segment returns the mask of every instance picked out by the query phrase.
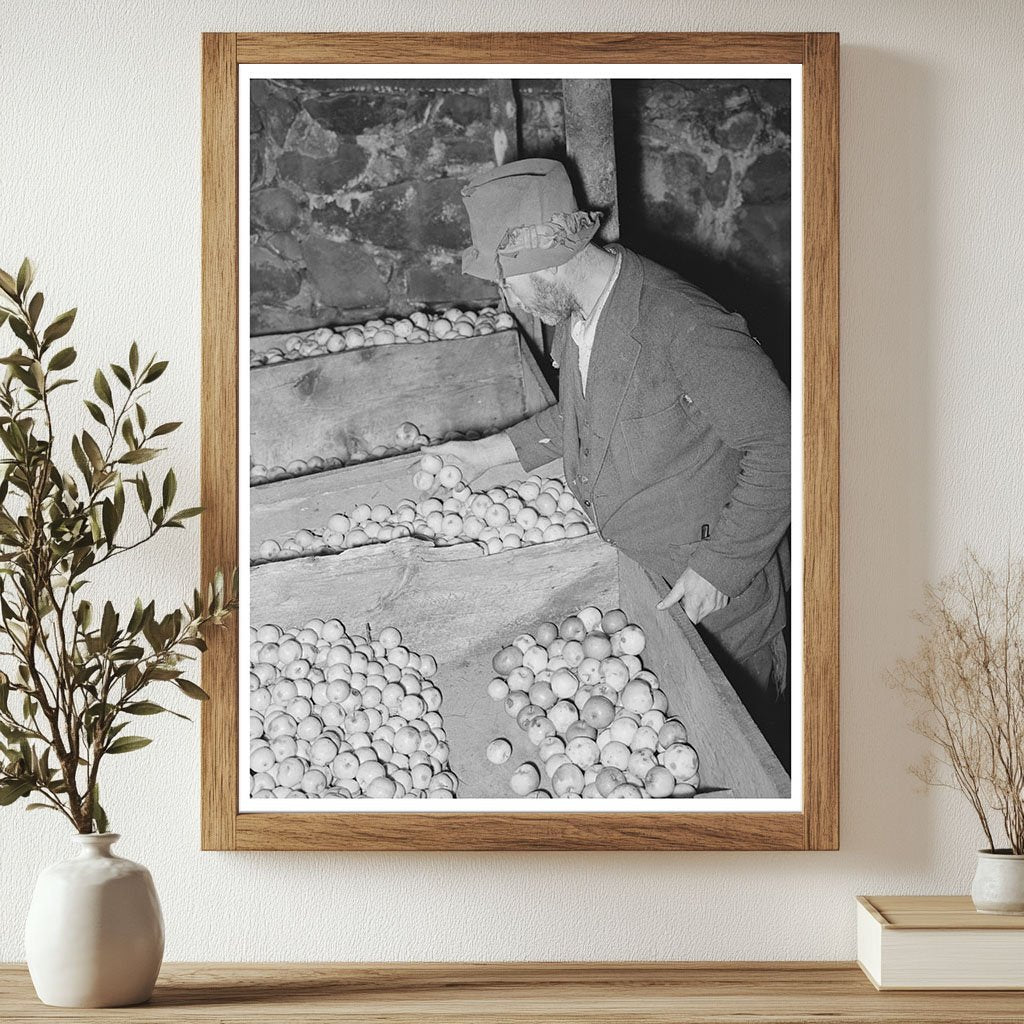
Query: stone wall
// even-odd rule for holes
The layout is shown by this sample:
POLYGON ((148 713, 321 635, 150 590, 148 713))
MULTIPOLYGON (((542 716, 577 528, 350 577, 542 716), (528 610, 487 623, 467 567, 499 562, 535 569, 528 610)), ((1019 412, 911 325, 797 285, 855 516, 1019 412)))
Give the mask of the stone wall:
POLYGON ((731 309, 741 312, 788 382, 789 371, 790 209, 790 106, 788 81, 715 81, 664 80, 615 82, 613 89, 622 243, 682 274, 731 309))
MULTIPOLYGON (((377 315, 452 304, 477 305, 495 300, 491 285, 460 274, 459 253, 470 241, 459 190, 468 178, 495 163, 494 123, 501 116, 486 82, 437 80, 395 82, 292 80, 253 82, 251 98, 251 328, 254 334, 357 321, 377 315)), ((618 80, 613 85, 622 242, 683 274, 740 312, 788 377, 789 205, 790 136, 788 83, 758 81, 618 80)), ((516 82, 521 156, 566 156, 560 83, 551 79, 516 82)))
POLYGON ((384 313, 405 313, 423 306, 484 303, 497 297, 492 285, 461 275, 459 253, 470 241, 460 190, 475 173, 495 165, 491 102, 485 82, 436 81, 387 83, 288 80, 253 82, 251 96, 251 330, 257 334, 363 320, 384 313))

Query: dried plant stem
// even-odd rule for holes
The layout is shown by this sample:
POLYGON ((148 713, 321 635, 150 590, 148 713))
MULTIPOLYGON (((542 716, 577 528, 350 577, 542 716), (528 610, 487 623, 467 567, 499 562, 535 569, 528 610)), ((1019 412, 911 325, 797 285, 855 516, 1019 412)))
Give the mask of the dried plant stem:
POLYGON ((927 591, 924 610, 916 617, 924 628, 915 657, 899 662, 894 680, 919 710, 912 727, 936 745, 947 772, 940 771, 932 754, 912 770, 918 778, 931 785, 949 785, 946 773, 975 810, 990 850, 997 849, 996 836, 1003 837, 1012 853, 1024 854, 1024 562, 1008 558, 1005 573, 999 574, 981 564, 974 554, 969 552, 961 566, 927 591))

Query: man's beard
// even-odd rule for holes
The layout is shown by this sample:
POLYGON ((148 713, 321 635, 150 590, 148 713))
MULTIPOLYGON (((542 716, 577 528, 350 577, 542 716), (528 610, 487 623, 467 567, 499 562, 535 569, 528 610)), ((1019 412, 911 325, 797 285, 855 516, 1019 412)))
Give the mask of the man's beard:
POLYGON ((528 305, 522 306, 526 311, 539 317, 543 323, 553 326, 567 319, 578 309, 578 305, 569 289, 561 282, 536 279, 532 282, 533 292, 528 305))

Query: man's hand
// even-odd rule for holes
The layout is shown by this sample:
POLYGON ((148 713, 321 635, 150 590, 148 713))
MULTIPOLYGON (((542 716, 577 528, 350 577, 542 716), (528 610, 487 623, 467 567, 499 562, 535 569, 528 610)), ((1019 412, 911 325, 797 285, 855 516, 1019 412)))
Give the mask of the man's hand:
POLYGON ((685 614, 694 624, 698 624, 709 614, 723 608, 728 604, 729 598, 695 571, 687 568, 667 595, 656 607, 660 610, 664 610, 681 601, 685 614))
POLYGON ((514 446, 506 433, 501 433, 473 441, 449 441, 435 446, 423 448, 421 454, 436 454, 447 463, 455 464, 462 470, 464 480, 470 484, 488 470, 499 465, 518 463, 518 455, 514 446))

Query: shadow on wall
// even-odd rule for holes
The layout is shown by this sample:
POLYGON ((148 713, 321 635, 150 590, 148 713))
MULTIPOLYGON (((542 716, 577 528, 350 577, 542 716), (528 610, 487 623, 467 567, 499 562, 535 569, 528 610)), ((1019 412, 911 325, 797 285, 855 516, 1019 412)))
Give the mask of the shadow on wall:
POLYGON ((791 105, 789 81, 770 80, 621 80, 612 84, 622 243, 695 283, 727 308, 742 314, 788 384, 790 380, 791 184, 791 105))
POLYGON ((842 618, 842 842, 845 853, 897 871, 925 870, 941 826, 927 820, 935 801, 925 799, 905 768, 919 756, 923 742, 908 729, 910 713, 886 679, 897 658, 910 652, 914 633, 910 612, 921 604, 922 582, 932 576, 930 502, 936 454, 930 447, 934 428, 932 347, 936 324, 936 257, 932 234, 934 207, 935 83, 932 69, 879 50, 849 45, 842 52, 841 284, 842 618))

